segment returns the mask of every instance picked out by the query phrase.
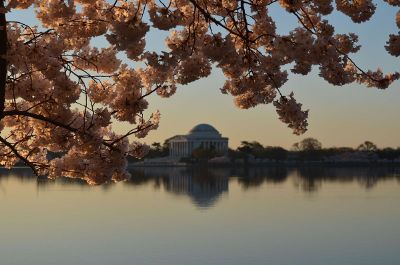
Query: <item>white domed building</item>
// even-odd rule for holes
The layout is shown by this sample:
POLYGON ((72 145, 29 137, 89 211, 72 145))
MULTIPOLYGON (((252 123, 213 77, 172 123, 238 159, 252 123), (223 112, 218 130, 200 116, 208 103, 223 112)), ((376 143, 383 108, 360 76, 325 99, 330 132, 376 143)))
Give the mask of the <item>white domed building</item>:
POLYGON ((190 157, 193 151, 197 148, 212 149, 221 154, 222 155, 226 155, 228 151, 228 138, 224 137, 212 126, 208 124, 199 124, 192 128, 187 135, 178 135, 173 137, 169 139, 169 153, 171 157, 190 157))

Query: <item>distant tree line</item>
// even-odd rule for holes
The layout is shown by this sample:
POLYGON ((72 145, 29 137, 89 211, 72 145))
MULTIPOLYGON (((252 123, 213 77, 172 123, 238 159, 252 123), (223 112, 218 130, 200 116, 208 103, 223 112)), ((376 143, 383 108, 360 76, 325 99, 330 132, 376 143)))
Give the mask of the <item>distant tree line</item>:
POLYGON ((250 142, 246 141, 242 141, 240 146, 235 150, 230 150, 230 157, 247 159, 251 158, 260 159, 268 159, 278 161, 288 160, 301 161, 319 161, 342 157, 346 155, 352 159, 385 160, 391 160, 400 159, 400 148, 387 148, 379 149, 375 144, 370 141, 365 141, 356 148, 346 147, 335 147, 323 148, 321 142, 314 138, 306 138, 301 141, 293 144, 291 150, 288 150, 281 147, 271 146, 264 146, 258 142, 254 141, 250 142))
MULTIPOLYGON (((240 159, 245 162, 256 159, 260 160, 283 161, 319 161, 348 157, 348 159, 386 160, 391 161, 396 159, 400 159, 400 148, 386 148, 380 149, 372 141, 366 141, 360 144, 357 148, 345 147, 335 147, 323 148, 322 143, 314 138, 306 138, 301 141, 293 144, 290 150, 277 146, 265 146, 256 141, 242 141, 240 145, 235 149, 229 149, 228 158, 232 161, 240 159)), ((203 161, 223 155, 215 151, 212 147, 207 149, 200 147, 193 151, 192 156, 184 161, 203 161)), ((156 142, 150 146, 150 150, 146 158, 164 157, 169 155, 169 146, 167 140, 163 144, 156 142)))
POLYGON ((148 153, 146 156, 146 158, 151 158, 168 156, 169 154, 169 145, 168 141, 164 141, 164 143, 162 144, 158 142, 155 142, 150 145, 150 148, 148 153))

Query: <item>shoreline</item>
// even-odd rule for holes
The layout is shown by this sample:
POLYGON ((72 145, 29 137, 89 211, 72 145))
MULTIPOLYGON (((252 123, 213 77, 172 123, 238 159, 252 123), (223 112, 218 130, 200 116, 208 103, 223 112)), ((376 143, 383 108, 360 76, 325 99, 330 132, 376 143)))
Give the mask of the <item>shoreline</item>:
POLYGON ((342 162, 320 161, 283 161, 281 162, 259 162, 237 163, 233 162, 227 163, 210 163, 206 162, 192 163, 185 163, 181 162, 175 163, 148 163, 144 162, 134 163, 129 163, 127 168, 138 167, 188 167, 186 168, 195 167, 208 167, 225 168, 248 167, 314 167, 318 166, 341 167, 376 167, 391 166, 400 167, 400 161, 366 161, 348 162, 340 161, 342 162))

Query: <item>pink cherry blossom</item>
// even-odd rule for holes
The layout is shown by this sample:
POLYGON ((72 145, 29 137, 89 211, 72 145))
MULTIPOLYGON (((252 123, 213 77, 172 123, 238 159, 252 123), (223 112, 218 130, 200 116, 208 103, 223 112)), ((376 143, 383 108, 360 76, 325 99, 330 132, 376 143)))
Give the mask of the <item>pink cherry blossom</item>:
MULTIPOLYGON (((11 169, 19 160, 31 167, 37 175, 46 175, 53 179, 62 176, 84 179, 92 185, 128 179, 127 156, 142 158, 148 150, 148 145, 138 141, 159 127, 161 114, 147 101, 149 95, 172 96, 179 87, 209 76, 214 68, 218 68, 226 80, 220 92, 232 95, 236 106, 245 109, 262 104, 273 104, 280 119, 297 135, 307 131, 308 110, 302 110, 302 104, 297 102, 292 92, 288 97, 281 91, 291 74, 308 75, 312 69, 319 69, 319 76, 331 84, 339 86, 355 82, 383 90, 400 78, 399 72, 385 73, 379 69, 374 71, 361 68, 352 57, 361 47, 356 33, 337 33, 327 17, 335 9, 357 23, 368 21, 379 7, 371 0, 321 0, 309 1, 287 0, 201 0, 118 0, 114 1, 98 0, 8 0, 0 2, 0 76, 6 76, 0 83, 0 164, 11 169), (6 14, 17 9, 30 9, 35 12, 40 27, 17 22, 6 22, 6 14), (299 23, 286 34, 282 34, 271 13, 272 4, 282 9, 288 17, 294 17, 299 23), (164 50, 157 52, 148 49, 147 33, 158 30, 167 32, 164 50), (113 125, 119 123, 124 124, 125 132, 116 132, 113 125), (57 158, 49 158, 49 152, 58 154, 57 158)), ((390 55, 400 57, 400 34, 393 33, 388 38, 385 48, 390 55)), ((400 0, 384 0, 395 8, 400 6, 400 0)), ((400 10, 394 20, 400 29, 400 10)))

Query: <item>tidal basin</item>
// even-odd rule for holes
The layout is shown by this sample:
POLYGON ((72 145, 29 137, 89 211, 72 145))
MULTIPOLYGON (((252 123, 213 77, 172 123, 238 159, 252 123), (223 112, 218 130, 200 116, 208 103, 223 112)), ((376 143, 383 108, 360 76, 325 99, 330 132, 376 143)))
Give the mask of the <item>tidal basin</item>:
POLYGON ((400 265, 400 168, 378 167, 371 168, 359 167, 334 168, 330 167, 285 168, 134 168, 130 169, 133 177, 130 181, 109 185, 89 186, 81 182, 62 179, 55 182, 34 179, 28 169, 0 170, 0 206, 1 212, 0 265, 68 265, 72 264, 93 265, 111 264, 166 265, 197 265, 212 264, 235 265, 262 265, 266 264, 285 265, 295 264, 300 265, 400 265))

